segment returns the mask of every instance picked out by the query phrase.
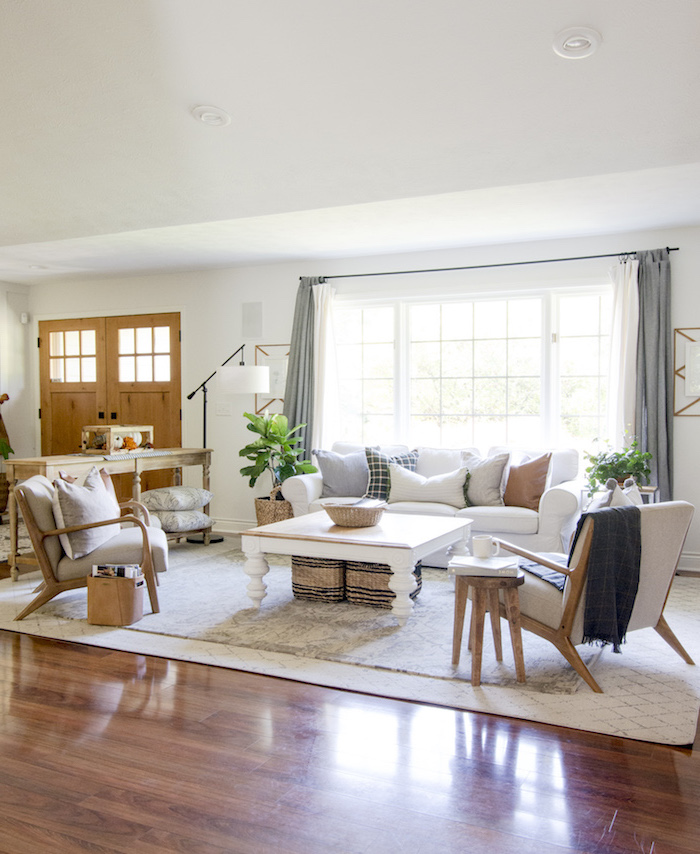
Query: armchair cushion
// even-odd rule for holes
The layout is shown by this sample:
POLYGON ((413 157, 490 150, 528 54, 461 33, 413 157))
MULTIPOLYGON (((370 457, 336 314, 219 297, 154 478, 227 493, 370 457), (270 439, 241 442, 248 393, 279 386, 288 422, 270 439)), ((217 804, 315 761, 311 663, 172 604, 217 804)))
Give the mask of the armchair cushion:
MULTIPOLYGON (((97 468, 93 467, 86 477, 84 485, 80 487, 74 483, 69 483, 59 478, 54 481, 53 512, 57 527, 61 528, 107 521, 119 516, 115 512, 114 499, 108 492, 97 468)), ((83 557, 120 532, 119 523, 58 535, 67 556, 72 559, 83 557)))
MULTIPOLYGON (((55 574, 59 581, 75 578, 85 577, 91 573, 92 565, 114 563, 121 564, 130 563, 143 565, 143 537, 141 527, 135 526, 127 528, 118 528, 119 533, 101 544, 91 553, 73 560, 65 556, 59 559, 55 574)), ((166 535, 161 529, 149 528, 148 535, 155 573, 167 571, 168 565, 168 547, 166 535)))

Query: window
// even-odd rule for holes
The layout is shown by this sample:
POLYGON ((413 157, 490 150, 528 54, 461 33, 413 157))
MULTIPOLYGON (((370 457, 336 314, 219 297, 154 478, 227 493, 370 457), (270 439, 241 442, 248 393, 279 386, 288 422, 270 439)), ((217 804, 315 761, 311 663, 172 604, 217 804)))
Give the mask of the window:
POLYGON ((611 297, 610 287, 594 289, 441 301, 396 301, 385 305, 337 302, 334 314, 341 393, 341 415, 346 438, 370 444, 393 442, 442 447, 476 446, 484 450, 495 444, 589 447, 595 438, 605 438, 607 375, 611 297))
POLYGON ((51 383, 95 383, 97 378, 96 334, 94 329, 55 331, 49 334, 49 373, 51 383))
POLYGON ((149 327, 118 328, 119 382, 170 382, 170 331, 169 327, 149 327))

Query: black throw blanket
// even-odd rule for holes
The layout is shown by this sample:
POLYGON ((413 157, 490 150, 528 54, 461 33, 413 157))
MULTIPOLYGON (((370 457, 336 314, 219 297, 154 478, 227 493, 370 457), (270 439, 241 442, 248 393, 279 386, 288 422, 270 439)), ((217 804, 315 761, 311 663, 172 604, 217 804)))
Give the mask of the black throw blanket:
POLYGON ((571 551, 572 555, 584 520, 590 515, 594 522, 591 550, 588 563, 583 642, 604 645, 612 643, 614 652, 620 652, 620 644, 624 642, 626 632, 638 589, 641 552, 641 514, 637 506, 606 507, 580 517, 571 551))
MULTIPOLYGON (((620 652, 620 644, 624 642, 626 632, 638 589, 641 552, 641 514, 636 506, 607 507, 580 517, 569 557, 570 562, 584 521, 589 515, 593 517, 594 527, 587 576, 583 642, 603 645, 612 643, 614 652, 620 652)), ((521 561, 521 568, 534 574, 563 591, 566 579, 565 575, 535 563, 521 561)), ((548 558, 558 562, 562 556, 547 554, 548 558)))

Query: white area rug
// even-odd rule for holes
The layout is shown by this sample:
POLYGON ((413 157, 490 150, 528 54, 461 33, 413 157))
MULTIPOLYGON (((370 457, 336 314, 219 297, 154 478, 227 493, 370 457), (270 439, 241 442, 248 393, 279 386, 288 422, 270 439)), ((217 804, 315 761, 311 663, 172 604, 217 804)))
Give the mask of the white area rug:
MULTIPOLYGON (((131 628, 88 626, 85 589, 65 593, 19 623, 12 619, 29 600, 40 576, 36 573, 21 576, 19 582, 0 581, 0 628, 31 634, 272 675, 317 684, 519 718, 660 743, 687 744, 694 740, 700 705, 700 667, 687 666, 652 629, 632 633, 620 656, 607 649, 580 648, 605 694, 595 695, 550 644, 526 632, 523 636, 528 681, 524 686, 516 684, 507 626, 503 622, 504 662, 496 662, 488 628, 485 637, 481 687, 474 689, 469 682, 471 662, 465 641, 459 668, 451 668, 453 586, 443 570, 424 570, 423 588, 407 626, 400 628, 389 611, 343 603, 319 603, 293 599, 288 558, 276 558, 267 578, 268 594, 259 613, 251 608, 245 590, 248 580, 242 569, 242 554, 226 542, 206 547, 183 543, 171 547, 171 567, 159 586, 161 614, 148 614, 131 628)), ((666 611, 667 620, 693 657, 700 661, 700 579, 677 578, 666 611)))

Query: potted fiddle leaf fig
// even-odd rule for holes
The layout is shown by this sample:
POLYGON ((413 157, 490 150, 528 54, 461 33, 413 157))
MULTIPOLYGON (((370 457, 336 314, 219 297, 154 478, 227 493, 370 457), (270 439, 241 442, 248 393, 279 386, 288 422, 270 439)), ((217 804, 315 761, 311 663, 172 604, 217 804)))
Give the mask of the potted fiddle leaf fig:
POLYGON ((291 504, 281 496, 281 483, 292 475, 316 472, 316 467, 306 460, 298 459, 304 455, 304 450, 293 447, 301 441, 292 434, 306 425, 298 425, 290 430, 287 417, 280 413, 258 415, 245 412, 245 416, 249 421, 246 427, 258 437, 239 451, 239 456, 247 458, 252 464, 239 469, 242 475, 249 478, 249 487, 254 487, 259 478, 269 472, 272 484, 272 489, 269 496, 254 499, 258 524, 268 524, 293 515, 291 504))
POLYGON ((586 469, 588 488, 591 496, 611 478, 622 484, 627 478, 632 477, 640 484, 643 478, 645 483, 649 483, 651 472, 649 463, 653 455, 649 452, 644 452, 639 449, 638 441, 634 439, 629 446, 618 451, 608 450, 593 454, 586 452, 584 456, 590 464, 586 469))

